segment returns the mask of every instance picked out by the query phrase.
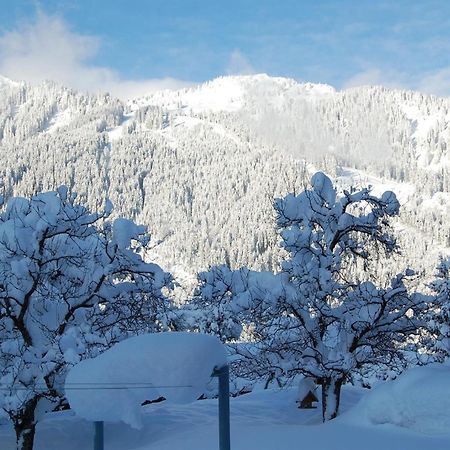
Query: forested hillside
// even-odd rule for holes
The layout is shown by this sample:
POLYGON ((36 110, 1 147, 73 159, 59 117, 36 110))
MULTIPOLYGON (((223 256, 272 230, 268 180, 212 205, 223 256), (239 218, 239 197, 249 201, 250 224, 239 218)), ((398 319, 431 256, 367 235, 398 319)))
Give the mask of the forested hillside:
POLYGON ((1 190, 5 197, 33 194, 65 184, 93 209, 101 209, 107 196, 113 201, 116 214, 122 214, 148 226, 159 244, 153 250, 165 268, 189 274, 217 263, 275 271, 281 253, 275 228, 272 204, 276 197, 301 190, 315 169, 325 170, 342 186, 372 184, 377 192, 391 188, 398 194, 402 207, 396 227, 404 255, 383 268, 383 272, 405 265, 431 270, 437 264, 437 255, 450 246, 450 100, 407 91, 398 91, 377 87, 352 89, 339 92, 328 86, 297 83, 293 80, 257 75, 220 78, 193 89, 159 92, 124 104, 107 94, 94 96, 76 92, 50 82, 35 87, 0 78, 0 114, 1 190))

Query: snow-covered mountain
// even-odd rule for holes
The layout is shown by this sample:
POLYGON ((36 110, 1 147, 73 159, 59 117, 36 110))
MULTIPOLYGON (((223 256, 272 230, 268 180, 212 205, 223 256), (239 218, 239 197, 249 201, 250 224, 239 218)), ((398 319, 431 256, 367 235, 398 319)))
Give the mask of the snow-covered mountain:
POLYGON ((280 256, 271 205, 274 198, 289 192, 301 190, 314 170, 325 170, 341 184, 372 184, 376 190, 391 188, 399 194, 404 209, 396 227, 406 256, 393 264, 433 267, 439 252, 447 250, 450 245, 450 100, 413 92, 369 87, 338 91, 327 85, 301 84, 289 79, 256 75, 219 78, 195 88, 159 92, 124 103, 107 95, 86 95, 49 82, 35 87, 0 77, 0 118, 1 186, 5 196, 30 194, 65 184, 93 208, 100 208, 106 196, 111 198, 118 214, 129 216, 148 225, 159 243, 153 250, 164 266, 182 272, 185 278, 208 265, 221 262, 258 268, 274 269, 280 256))

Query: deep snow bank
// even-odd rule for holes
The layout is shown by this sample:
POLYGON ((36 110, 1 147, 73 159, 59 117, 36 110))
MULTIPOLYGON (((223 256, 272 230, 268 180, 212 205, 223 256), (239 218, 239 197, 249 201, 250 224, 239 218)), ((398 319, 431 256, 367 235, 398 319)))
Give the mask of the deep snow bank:
POLYGON ((450 366, 443 364, 436 365, 414 368, 401 375, 395 380, 388 382, 383 382, 362 398, 360 402, 339 420, 356 424, 391 424, 427 434, 450 434, 450 366))

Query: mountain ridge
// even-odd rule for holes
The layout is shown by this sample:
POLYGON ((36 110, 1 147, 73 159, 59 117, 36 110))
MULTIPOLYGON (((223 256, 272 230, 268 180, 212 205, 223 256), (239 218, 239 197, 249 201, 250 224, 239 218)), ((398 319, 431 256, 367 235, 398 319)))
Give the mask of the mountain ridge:
POLYGON ((307 181, 312 168, 325 171, 339 181, 347 171, 353 174, 346 182, 373 181, 379 186, 395 186, 402 191, 404 210, 401 218, 408 232, 401 239, 408 248, 404 259, 393 264, 424 265, 424 253, 434 253, 425 264, 430 272, 438 253, 450 247, 449 210, 447 199, 449 194, 450 100, 413 92, 374 87, 338 91, 327 85, 301 84, 293 80, 262 75, 223 77, 194 88, 154 93, 125 103, 106 94, 89 95, 49 82, 35 87, 24 83, 0 84, 0 150, 4 164, 0 171, 1 187, 5 196, 30 194, 65 184, 93 209, 100 208, 107 195, 116 206, 116 214, 129 216, 149 226, 160 243, 154 252, 166 267, 184 267, 189 274, 219 262, 275 270, 282 253, 278 247, 271 204, 274 197, 301 190, 307 181), (420 238, 408 236, 412 228, 420 238))

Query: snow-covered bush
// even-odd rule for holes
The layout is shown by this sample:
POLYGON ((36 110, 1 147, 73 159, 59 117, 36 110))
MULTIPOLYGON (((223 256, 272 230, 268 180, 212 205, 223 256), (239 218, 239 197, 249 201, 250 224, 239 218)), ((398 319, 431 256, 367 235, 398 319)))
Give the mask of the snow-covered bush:
POLYGON ((65 402, 62 388, 68 368, 82 359, 96 355, 116 342, 139 331, 156 331, 171 327, 173 312, 162 290, 171 287, 171 277, 157 265, 144 262, 140 253, 150 240, 145 228, 125 219, 117 219, 112 223, 107 220, 111 207, 103 213, 91 213, 84 207, 75 203, 75 195, 68 195, 66 188, 62 187, 58 191, 39 194, 29 199, 12 197, 0 215, 0 381, 0 407, 11 419, 16 430, 18 450, 32 449, 36 423, 43 412, 57 410, 65 402))
POLYGON ((428 327, 429 334, 426 336, 428 346, 434 356, 441 360, 450 356, 450 258, 444 258, 442 257, 437 267, 435 278, 430 284, 432 295, 431 297, 434 307, 430 309, 428 327))

